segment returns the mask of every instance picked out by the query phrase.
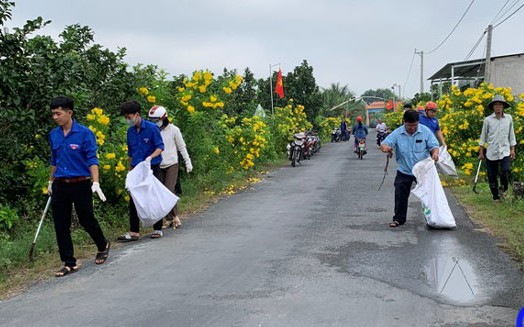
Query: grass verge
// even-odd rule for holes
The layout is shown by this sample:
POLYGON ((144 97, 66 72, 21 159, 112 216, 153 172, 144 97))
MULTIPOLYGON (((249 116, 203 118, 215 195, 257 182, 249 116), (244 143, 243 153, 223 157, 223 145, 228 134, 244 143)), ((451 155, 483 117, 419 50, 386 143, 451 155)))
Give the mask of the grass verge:
POLYGON ((487 232, 500 239, 499 246, 519 263, 521 270, 524 270, 524 200, 518 200, 514 199, 510 188, 508 197, 501 203, 494 203, 487 183, 479 183, 477 187, 478 194, 472 192, 471 186, 454 186, 450 188, 453 193, 474 222, 483 226, 487 232))

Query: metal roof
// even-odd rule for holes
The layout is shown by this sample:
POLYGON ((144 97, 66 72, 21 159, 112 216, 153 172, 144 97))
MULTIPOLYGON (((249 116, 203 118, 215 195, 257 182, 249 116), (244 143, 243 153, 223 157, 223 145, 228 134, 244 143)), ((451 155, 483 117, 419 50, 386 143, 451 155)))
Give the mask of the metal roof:
MULTIPOLYGON (((452 74, 452 67, 454 67, 454 79, 471 78, 479 78, 484 76, 485 62, 485 58, 481 59, 476 59, 472 60, 449 63, 447 64, 434 74, 427 80, 450 79, 452 74)), ((524 53, 520 53, 516 54, 508 55, 501 56, 491 57, 491 61, 501 58, 524 55, 524 53)))

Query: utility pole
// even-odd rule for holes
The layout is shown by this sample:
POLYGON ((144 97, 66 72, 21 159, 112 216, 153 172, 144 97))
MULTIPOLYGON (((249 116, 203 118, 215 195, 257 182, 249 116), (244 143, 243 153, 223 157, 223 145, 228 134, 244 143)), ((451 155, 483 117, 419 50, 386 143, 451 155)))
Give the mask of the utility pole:
POLYGON ((269 73, 270 87, 271 105, 271 110, 273 116, 274 114, 274 102, 273 98, 272 77, 272 67, 280 65, 280 63, 276 63, 278 64, 269 64, 269 73))
POLYGON ((488 24, 487 32, 486 56, 485 61, 485 69, 484 82, 488 85, 491 81, 491 53, 492 33, 493 26, 488 24))
POLYGON ((421 59, 420 70, 420 93, 421 95, 424 91, 423 71, 423 54, 424 52, 422 50, 417 52, 415 48, 415 53, 420 55, 421 59))

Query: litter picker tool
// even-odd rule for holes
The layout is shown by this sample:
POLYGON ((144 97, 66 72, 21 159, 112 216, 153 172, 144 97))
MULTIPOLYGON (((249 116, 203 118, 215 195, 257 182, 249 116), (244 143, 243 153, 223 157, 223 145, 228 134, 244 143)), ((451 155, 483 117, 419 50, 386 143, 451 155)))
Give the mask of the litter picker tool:
POLYGON ((477 184, 480 171, 482 160, 479 160, 479 162, 477 170, 474 181, 473 190, 474 193, 478 194, 477 190, 476 189, 477 184))
POLYGON ((34 252, 36 244, 37 239, 43 223, 45 217, 47 213, 51 203, 51 197, 49 197, 46 204, 44 211, 41 218, 36 232, 35 237, 31 246, 29 253, 29 260, 32 261, 34 260, 34 252))
POLYGON ((384 168, 384 175, 381 183, 377 191, 379 191, 384 182, 388 172, 387 173, 388 169, 389 161, 393 154, 390 151, 387 155, 386 164, 384 168))

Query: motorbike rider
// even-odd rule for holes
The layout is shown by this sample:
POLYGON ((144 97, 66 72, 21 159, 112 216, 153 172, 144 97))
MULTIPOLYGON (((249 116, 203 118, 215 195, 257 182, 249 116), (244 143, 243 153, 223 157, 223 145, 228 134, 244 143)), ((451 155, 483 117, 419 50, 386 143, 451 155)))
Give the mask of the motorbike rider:
POLYGON ((353 134, 355 139, 354 144, 354 149, 355 153, 357 152, 357 148, 359 143, 359 139, 363 139, 365 140, 368 133, 368 131, 367 126, 361 121, 363 120, 361 116, 357 116, 356 121, 358 122, 354 125, 353 130, 353 134))
POLYGON ((377 145, 380 146, 381 141, 386 137, 387 131, 387 127, 385 123, 380 119, 377 119, 376 132, 377 130, 377 145))

